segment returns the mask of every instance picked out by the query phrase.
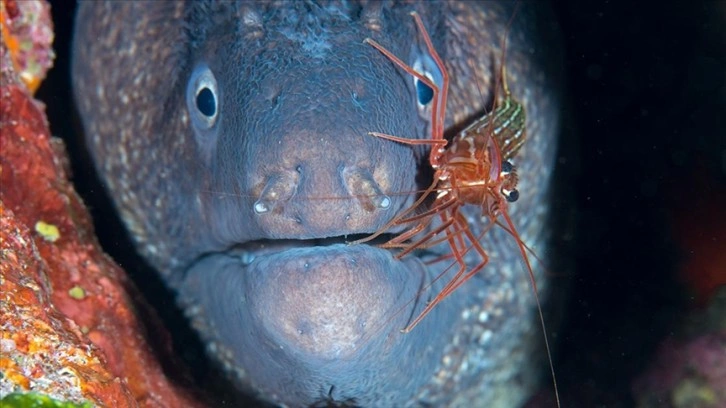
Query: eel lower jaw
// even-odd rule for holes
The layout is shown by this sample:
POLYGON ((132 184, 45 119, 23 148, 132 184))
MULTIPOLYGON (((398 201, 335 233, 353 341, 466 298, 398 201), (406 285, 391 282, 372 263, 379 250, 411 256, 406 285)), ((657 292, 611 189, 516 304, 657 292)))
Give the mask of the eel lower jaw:
MULTIPOLYGON (((242 384, 281 401, 288 397, 274 397, 281 391, 295 401, 319 397, 320 391, 334 385, 341 390, 347 389, 341 382, 368 386, 391 379, 384 371, 401 369, 397 356, 420 352, 422 359, 406 357, 406 361, 416 364, 435 364, 437 359, 424 359, 423 354, 434 352, 431 337, 446 329, 436 315, 445 311, 436 310, 427 318, 418 333, 405 335, 399 333, 425 304, 431 292, 423 290, 430 282, 430 273, 422 261, 412 255, 398 261, 391 252, 368 245, 346 245, 339 239, 302 241, 262 241, 238 246, 226 252, 207 255, 189 268, 179 288, 180 298, 195 327, 207 340, 216 357, 240 378, 242 384)), ((386 388, 414 389, 409 382, 422 383, 426 379, 414 376, 402 379, 407 384, 378 384, 386 388)), ((421 368, 411 366, 411 373, 421 368)))

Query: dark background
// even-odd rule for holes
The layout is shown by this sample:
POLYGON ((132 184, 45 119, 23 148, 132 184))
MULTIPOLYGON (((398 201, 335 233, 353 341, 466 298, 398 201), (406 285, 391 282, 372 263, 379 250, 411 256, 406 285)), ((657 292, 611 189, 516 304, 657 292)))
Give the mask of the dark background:
MULTIPOLYGON (((567 148, 563 150, 573 183, 572 207, 575 215, 574 273, 564 326, 557 331, 555 360, 564 406, 634 407, 631 389, 634 377, 643 371, 660 341, 677 333, 680 315, 707 301, 684 282, 687 262, 700 255, 700 247, 690 247, 682 242, 684 223, 698 233, 700 227, 726 216, 726 163, 726 31, 726 2, 651 2, 567 0, 553 5, 561 27, 565 50, 567 102, 563 109, 567 148)), ((74 2, 52 2, 56 29, 56 65, 38 94, 45 102, 53 133, 66 139, 73 163, 74 181, 96 219, 104 219, 104 230, 114 232, 100 238, 106 250, 131 272, 147 298, 178 333, 176 340, 187 361, 198 368, 199 377, 209 369, 202 355, 202 347, 185 326, 169 292, 135 254, 89 164, 80 140, 74 136, 68 64, 74 2)), ((726 230, 719 230, 705 238, 726 251, 726 230)))

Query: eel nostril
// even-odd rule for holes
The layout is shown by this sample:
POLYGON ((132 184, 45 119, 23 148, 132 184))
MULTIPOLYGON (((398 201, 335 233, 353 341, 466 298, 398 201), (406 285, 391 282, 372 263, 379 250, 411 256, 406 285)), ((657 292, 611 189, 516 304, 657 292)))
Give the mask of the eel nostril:
POLYGON ((391 203, 390 197, 383 192, 378 184, 372 176, 367 170, 358 167, 354 168, 345 167, 342 171, 342 177, 345 185, 349 193, 358 199, 361 205, 366 211, 371 212, 380 209, 386 209, 390 207, 391 203))
POLYGON ((290 199, 296 190, 299 182, 299 174, 279 174, 269 177, 267 183, 263 189, 259 197, 255 202, 253 206, 255 213, 262 214, 270 212, 274 210, 278 204, 282 203, 290 199))
POLYGON ((254 207, 254 211, 258 214, 266 213, 266 212, 270 211, 270 207, 268 203, 262 202, 259 200, 255 202, 254 207))

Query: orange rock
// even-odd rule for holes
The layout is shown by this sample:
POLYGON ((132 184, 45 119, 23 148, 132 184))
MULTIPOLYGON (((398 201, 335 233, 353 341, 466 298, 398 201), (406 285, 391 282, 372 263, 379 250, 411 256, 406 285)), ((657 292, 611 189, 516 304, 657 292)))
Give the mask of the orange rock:
POLYGON ((50 137, 42 104, 34 100, 15 72, 15 63, 4 44, 0 44, 0 325, 3 329, 0 338, 1 361, 0 394, 32 389, 59 399, 79 402, 87 399, 101 406, 202 406, 195 398, 165 376, 158 358, 174 363, 169 338, 148 305, 131 301, 139 298, 137 290, 119 267, 102 252, 94 234, 90 216, 67 178, 67 160, 62 143, 50 137), (146 337, 149 328, 165 345, 162 356, 155 355, 146 337), (141 322, 137 312, 151 317, 150 322, 141 322))
POLYGON ((0 29, 5 47, 10 53, 10 58, 20 78, 31 92, 35 92, 46 75, 47 71, 51 68, 55 55, 51 46, 54 38, 49 6, 47 2, 42 0, 1 0, 0 5, 0 29))

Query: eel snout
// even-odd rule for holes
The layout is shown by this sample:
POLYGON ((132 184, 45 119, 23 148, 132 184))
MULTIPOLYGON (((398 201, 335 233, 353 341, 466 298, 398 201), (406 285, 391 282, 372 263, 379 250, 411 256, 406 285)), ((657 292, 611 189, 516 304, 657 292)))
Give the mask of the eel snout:
MULTIPOLYGON (((390 174, 395 174, 390 163, 398 163, 392 158, 380 158, 359 140, 357 151, 340 144, 341 136, 303 129, 282 136, 277 151, 260 151, 262 159, 259 173, 255 176, 254 203, 255 220, 266 236, 274 239, 289 238, 316 238, 371 231, 381 227, 394 213, 393 199, 384 192, 391 186, 390 174)), ((372 138, 361 131, 357 139, 372 138)), ((402 197, 395 197, 399 207, 402 197)))
MULTIPOLYGON (((354 246, 336 244, 324 247, 294 248, 275 253, 266 253, 253 258, 221 254, 207 257, 191 268, 182 287, 181 300, 191 305, 199 329, 216 339, 227 366, 245 368, 255 387, 288 403, 314 402, 316 397, 333 385, 339 396, 363 396, 375 390, 392 398, 411 397, 397 394, 413 391, 427 380, 429 370, 436 361, 427 355, 436 350, 437 334, 447 328, 432 326, 446 324, 446 319, 425 319, 419 333, 431 335, 406 336, 398 332, 423 305, 410 301, 429 280, 422 262, 415 258, 403 262, 396 260, 386 251, 362 245, 354 246), (215 300, 226 299, 224 303, 215 300)), ((446 307, 436 309, 433 313, 446 313, 446 307)))

